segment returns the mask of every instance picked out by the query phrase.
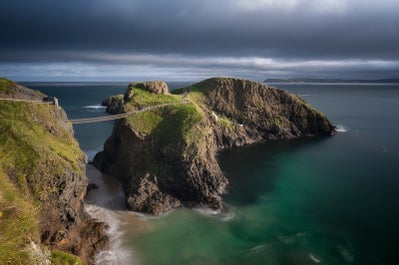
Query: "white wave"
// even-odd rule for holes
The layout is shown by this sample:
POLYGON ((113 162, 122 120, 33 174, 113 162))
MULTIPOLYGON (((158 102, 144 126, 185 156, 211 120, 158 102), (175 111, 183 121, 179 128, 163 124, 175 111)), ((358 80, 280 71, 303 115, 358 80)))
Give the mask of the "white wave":
POLYGON ((201 208, 194 208, 193 210, 196 212, 209 217, 215 217, 219 219, 223 222, 228 222, 234 219, 235 219, 236 215, 235 211, 232 209, 227 210, 229 211, 223 212, 221 210, 217 210, 204 207, 199 207, 201 208))
POLYGON ((249 252, 256 253, 260 252, 267 247, 266 246, 265 244, 259 244, 261 245, 257 245, 249 250, 251 251, 249 252))
POLYGON ((222 214, 221 221, 224 222, 228 222, 235 219, 236 217, 236 213, 233 211, 229 211, 226 213, 222 214))
POLYGON ((100 105, 99 104, 97 105, 93 105, 83 106, 83 108, 88 109, 105 109, 108 107, 100 105))
POLYGON ((221 211, 219 210, 212 209, 204 207, 200 207, 202 208, 196 208, 193 210, 203 215, 210 216, 215 216, 221 214, 221 211))
POLYGON ((336 131, 339 132, 347 132, 348 130, 345 126, 341 125, 337 125, 336 127, 336 131))
POLYGON ((115 216, 113 210, 108 209, 86 203, 85 206, 86 211, 96 220, 106 222, 108 227, 106 230, 106 232, 110 240, 110 245, 109 249, 101 251, 96 255, 96 265, 124 264, 134 265, 132 258, 131 251, 129 251, 122 246, 122 241, 123 233, 120 229, 121 223, 115 216))
POLYGON ((138 217, 143 220, 157 220, 162 219, 168 216, 177 210, 173 208, 169 210, 162 214, 157 216, 157 215, 148 214, 144 213, 137 212, 129 210, 129 213, 130 215, 138 217))
POLYGON ((309 253, 309 255, 310 259, 316 263, 320 263, 322 261, 320 259, 316 257, 311 253, 309 253))
POLYGON ((89 191, 85 200, 85 209, 93 219, 107 224, 106 232, 110 240, 109 249, 97 253, 96 258, 96 265, 106 265, 117 264, 136 265, 137 260, 132 249, 127 249, 124 245, 124 234, 121 227, 122 226, 121 215, 126 212, 126 207, 124 201, 124 193, 120 184, 115 182, 111 183, 106 183, 100 172, 96 170, 93 166, 88 165, 87 168, 90 182, 96 184, 99 188, 89 191))
POLYGON ((248 250, 244 253, 245 256, 250 257, 255 256, 265 251, 269 248, 270 248, 270 243, 266 243, 264 244, 260 244, 255 246, 248 250))

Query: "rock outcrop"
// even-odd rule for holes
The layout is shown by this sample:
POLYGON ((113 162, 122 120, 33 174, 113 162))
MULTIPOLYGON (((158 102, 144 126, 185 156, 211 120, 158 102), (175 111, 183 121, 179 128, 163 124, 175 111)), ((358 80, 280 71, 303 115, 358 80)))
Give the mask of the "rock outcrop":
POLYGON ((37 231, 25 232, 25 236, 36 242, 46 246, 51 250, 56 250, 77 255, 86 264, 94 264, 94 257, 96 252, 108 245, 108 239, 104 230, 104 224, 95 222, 86 212, 83 207, 83 200, 85 196, 88 183, 86 175, 86 158, 73 135, 73 129, 63 109, 49 104, 29 100, 41 99, 43 94, 21 86, 9 81, 11 90, 7 93, 17 100, 26 99, 28 101, 12 101, 8 100, 0 102, 0 154, 2 158, 0 162, 0 172, 4 172, 6 177, 5 181, 12 183, 15 188, 15 196, 24 198, 37 208, 38 216, 32 219, 37 220, 38 226, 37 231), (31 95, 41 94, 36 98, 31 95), (19 95, 27 92, 25 96, 19 95))
MULTIPOLYGON (((134 87, 137 87, 145 91, 155 94, 169 94, 169 89, 167 85, 164 81, 149 81, 151 82, 136 83, 130 84, 134 87)), ((126 98, 126 93, 125 95, 125 100, 126 98)))
POLYGON ((213 78, 194 85, 195 89, 200 90, 204 96, 202 107, 212 124, 217 142, 219 148, 238 146, 271 139, 286 139, 310 136, 329 136, 335 133, 335 129, 324 115, 312 107, 301 98, 293 94, 255 82, 246 80, 227 78, 213 78), (223 121, 219 122, 220 117, 223 121))
POLYGON ((125 112, 123 101, 123 97, 121 96, 111 96, 113 97, 109 97, 102 102, 102 106, 106 106, 106 112, 110 114, 116 114, 125 112))
POLYGON ((229 78, 213 78, 193 85, 187 88, 178 90, 174 96, 165 91, 159 94, 157 90, 147 89, 149 81, 146 85, 136 83, 129 86, 119 111, 148 102, 176 102, 174 105, 131 115, 127 119, 116 121, 113 132, 104 145, 104 150, 95 156, 94 165, 101 170, 117 178, 123 183, 126 193, 128 206, 133 210, 157 215, 180 205, 193 206, 204 205, 219 210, 223 209, 222 197, 228 184, 228 180, 223 174, 216 159, 216 154, 221 149, 275 139, 287 139, 312 136, 328 136, 334 134, 335 129, 323 114, 313 108, 298 96, 251 81, 229 78))

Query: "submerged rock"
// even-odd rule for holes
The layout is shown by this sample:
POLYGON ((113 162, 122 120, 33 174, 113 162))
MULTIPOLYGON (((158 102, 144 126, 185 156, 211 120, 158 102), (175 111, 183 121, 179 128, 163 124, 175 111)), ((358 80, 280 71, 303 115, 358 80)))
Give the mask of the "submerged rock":
POLYGON ((288 139, 301 137, 334 135, 335 129, 324 115, 313 108, 298 96, 252 81, 229 78, 212 78, 180 90, 174 96, 164 92, 155 94, 145 83, 133 83, 124 96, 123 109, 145 102, 152 105, 173 102, 172 104, 145 112, 133 114, 126 119, 116 121, 113 132, 104 145, 104 151, 98 153, 94 159, 95 166, 120 180, 123 184, 126 194, 128 206, 133 210, 159 215, 178 205, 194 206, 203 205, 219 210, 223 209, 222 196, 226 191, 228 181, 222 172, 216 159, 216 154, 221 149, 275 139, 288 139))

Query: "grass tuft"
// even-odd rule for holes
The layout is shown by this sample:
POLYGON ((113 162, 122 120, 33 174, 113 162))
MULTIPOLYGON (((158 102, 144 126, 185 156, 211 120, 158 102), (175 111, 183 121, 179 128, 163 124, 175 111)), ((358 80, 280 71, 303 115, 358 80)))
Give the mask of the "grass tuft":
POLYGON ((39 230, 37 208, 31 201, 28 196, 23 196, 15 186, 10 181, 7 175, 2 171, 0 171, 0 252, 0 264, 29 264, 29 256, 25 248, 31 239, 38 241, 39 239, 39 230))
POLYGON ((53 265, 84 265, 81 261, 79 257, 71 254, 56 250, 53 250, 51 253, 51 261, 53 265))
POLYGON ((15 83, 5 78, 0 78, 0 94, 6 94, 8 95, 13 93, 13 91, 12 87, 15 83))

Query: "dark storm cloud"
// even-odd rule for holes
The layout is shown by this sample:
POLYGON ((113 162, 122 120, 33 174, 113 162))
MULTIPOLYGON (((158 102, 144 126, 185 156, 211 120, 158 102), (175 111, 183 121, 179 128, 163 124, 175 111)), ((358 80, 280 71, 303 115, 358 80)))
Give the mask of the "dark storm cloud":
MULTIPOLYGON (((379 65, 376 61, 387 61, 391 65, 380 68, 391 71, 399 60, 399 1, 395 0, 372 1, 318 0, 288 0, 284 1, 272 0, 172 0, 168 1, 160 0, 72 0, 68 1, 54 0, 3 0, 0 6, 0 27, 2 34, 0 41, 0 62, 5 63, 72 63, 137 64, 141 65, 150 64, 165 67, 197 67, 222 68, 223 64, 226 68, 266 71, 274 68, 285 70, 284 64, 295 66, 294 59, 303 62, 324 60, 329 61, 328 68, 333 69, 332 63, 338 60, 364 60, 366 65, 374 61, 372 69, 379 65), (274 59, 274 64, 257 66, 255 61, 260 58, 274 59), (252 63, 243 62, 242 58, 255 59, 252 63), (210 63, 201 62, 201 58, 206 58, 210 63)), ((309 64, 303 64, 311 71, 309 64)))

